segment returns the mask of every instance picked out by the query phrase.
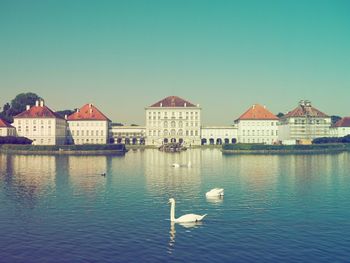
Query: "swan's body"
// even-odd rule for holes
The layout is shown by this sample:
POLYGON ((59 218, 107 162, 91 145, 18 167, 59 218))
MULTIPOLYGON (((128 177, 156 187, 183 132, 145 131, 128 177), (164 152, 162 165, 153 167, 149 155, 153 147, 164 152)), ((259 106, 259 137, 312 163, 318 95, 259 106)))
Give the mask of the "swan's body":
POLYGON ((219 197, 224 195, 224 189, 222 188, 214 188, 212 189, 206 193, 206 197, 219 197))
POLYGON ((184 167, 191 167, 191 162, 190 161, 186 164, 173 163, 171 166, 175 168, 184 167))
POLYGON ((185 223, 198 222, 202 220, 206 215, 207 214, 202 215, 192 214, 187 214, 182 216, 178 218, 175 218, 175 201, 172 197, 171 199, 170 197, 169 202, 171 205, 170 214, 170 218, 171 222, 178 223, 185 223))

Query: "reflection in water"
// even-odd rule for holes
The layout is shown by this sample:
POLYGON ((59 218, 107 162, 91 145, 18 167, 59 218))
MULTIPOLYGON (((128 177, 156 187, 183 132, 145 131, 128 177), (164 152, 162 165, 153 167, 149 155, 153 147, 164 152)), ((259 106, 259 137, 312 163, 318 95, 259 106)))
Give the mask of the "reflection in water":
POLYGON ((77 192, 81 190, 89 195, 95 193, 100 189, 96 189, 98 188, 104 187, 109 176, 107 169, 107 156, 68 156, 68 172, 70 176, 69 179, 70 183, 77 192), (100 175, 106 172, 106 177, 100 175))
POLYGON ((144 170, 148 192, 149 191, 152 195, 174 197, 181 193, 185 193, 190 196, 197 196, 200 192, 201 176, 200 178, 201 164, 201 151, 195 150, 190 150, 183 152, 174 154, 161 152, 157 150, 149 150, 145 156, 144 162, 144 170), (175 168, 170 165, 174 163, 185 164, 191 161, 191 167, 183 167, 175 168), (191 191, 187 190, 191 189, 191 191))
MULTIPOLYGON (((171 254, 175 248, 175 247, 176 227, 174 222, 170 222, 170 228, 169 235, 170 233, 169 246, 168 253, 171 254)), ((203 225, 203 222, 199 221, 200 222, 195 222, 179 223, 175 223, 178 225, 182 226, 182 227, 187 229, 187 231, 190 229, 194 229, 199 227, 203 225)))
POLYGON ((56 157, 52 156, 14 155, 1 155, 1 172, 4 177, 5 190, 9 192, 9 196, 16 199, 17 201, 30 207, 34 207, 37 201, 40 197, 44 196, 53 189, 55 185, 56 163, 56 157))
POLYGON ((209 197, 211 196, 206 196, 206 200, 210 203, 219 204, 217 203, 222 203, 224 199, 224 196, 213 196, 209 197))

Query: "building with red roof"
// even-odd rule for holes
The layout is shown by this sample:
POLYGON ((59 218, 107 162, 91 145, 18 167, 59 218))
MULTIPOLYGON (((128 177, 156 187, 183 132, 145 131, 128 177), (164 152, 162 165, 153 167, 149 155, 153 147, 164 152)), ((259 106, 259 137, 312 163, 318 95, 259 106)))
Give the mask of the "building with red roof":
POLYGON ((335 123, 333 127, 332 126, 330 131, 332 136, 333 137, 342 137, 346 136, 350 134, 350 117, 344 117, 335 123))
POLYGON ((316 138, 325 137, 329 137, 330 135, 331 117, 312 106, 311 102, 307 100, 301 100, 296 108, 284 115, 280 120, 279 137, 280 141, 300 141, 304 140, 307 141, 311 141, 316 138))
POLYGON ((14 117, 14 121, 13 125, 16 129, 18 136, 26 137, 32 140, 33 144, 40 145, 61 145, 65 144, 66 138, 66 120, 45 105, 44 100, 36 101, 36 104, 33 106, 27 105, 26 110, 20 113, 14 117))
POLYGON ((278 141, 278 118, 265 107, 259 104, 254 104, 235 121, 237 125, 238 129, 238 142, 243 143, 252 143, 273 144, 278 141))
POLYGON ((191 102, 177 96, 169 96, 145 108, 146 118, 146 145, 160 146, 160 145, 172 142, 176 142, 188 146, 197 145, 201 145, 201 109, 198 104, 191 103, 191 102))
POLYGON ((105 144, 109 142, 109 133, 110 119, 99 110, 95 105, 89 103, 84 105, 73 113, 67 117, 68 125, 68 133, 67 140, 69 144, 105 144))
POLYGON ((0 136, 16 136, 16 130, 14 126, 13 126, 9 123, 1 118, 0 119, 0 136))

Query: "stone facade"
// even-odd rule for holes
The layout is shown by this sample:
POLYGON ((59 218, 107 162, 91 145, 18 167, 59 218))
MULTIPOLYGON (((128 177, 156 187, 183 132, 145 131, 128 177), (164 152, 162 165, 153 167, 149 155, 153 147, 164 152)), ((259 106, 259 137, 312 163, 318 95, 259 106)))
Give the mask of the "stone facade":
POLYGON ((146 118, 146 145, 160 146, 165 143, 174 142, 178 142, 188 146, 201 145, 201 109, 199 105, 195 105, 185 100, 175 96, 170 96, 150 106, 145 108, 146 118))

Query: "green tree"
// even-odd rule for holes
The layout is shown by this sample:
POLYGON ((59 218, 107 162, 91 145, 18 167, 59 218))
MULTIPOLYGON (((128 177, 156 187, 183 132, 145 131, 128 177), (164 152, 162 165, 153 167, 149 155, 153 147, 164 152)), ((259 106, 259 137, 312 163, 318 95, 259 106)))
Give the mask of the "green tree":
POLYGON ((278 118, 282 118, 284 115, 284 114, 280 112, 276 115, 278 118))
POLYGON ((331 117, 331 121, 332 125, 333 125, 342 118, 340 116, 332 115, 331 117))
POLYGON ((22 93, 17 95, 11 102, 11 104, 7 103, 3 106, 3 109, 0 115, 2 118, 11 123, 13 122, 13 117, 22 112, 26 109, 26 105, 30 105, 31 106, 35 105, 36 100, 42 99, 37 95, 37 94, 29 92, 30 93, 22 93))

